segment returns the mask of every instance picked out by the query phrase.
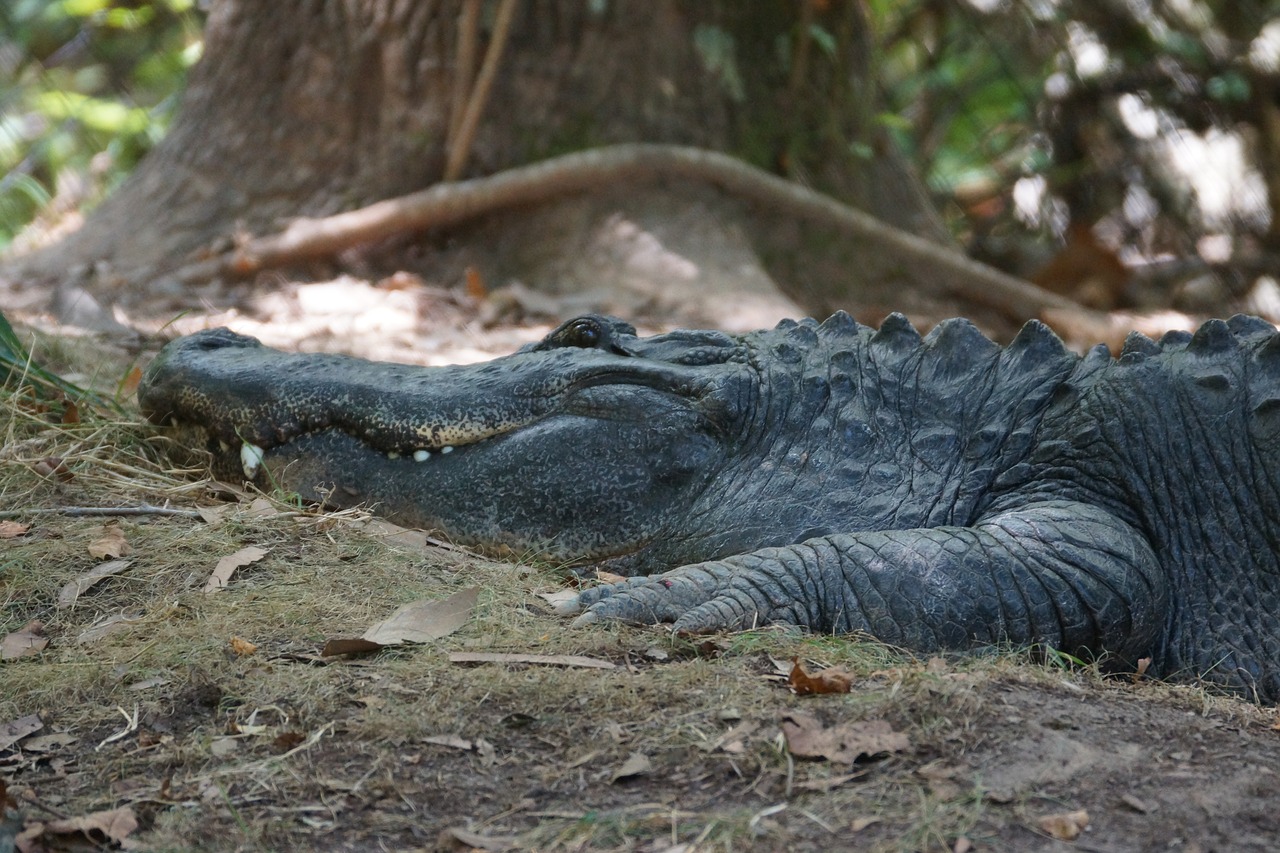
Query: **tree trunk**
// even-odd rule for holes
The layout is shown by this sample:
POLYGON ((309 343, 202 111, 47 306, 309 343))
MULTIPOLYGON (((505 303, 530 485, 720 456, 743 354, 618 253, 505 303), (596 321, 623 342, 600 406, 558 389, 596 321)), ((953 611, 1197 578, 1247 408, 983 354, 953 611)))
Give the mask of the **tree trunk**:
MULTIPOLYGON (((165 310, 165 297, 181 297, 168 272, 239 233, 273 231, 288 217, 326 215, 422 188, 442 179, 449 153, 451 117, 465 106, 453 93, 465 89, 495 35, 502 3, 476 0, 217 0, 207 21, 204 58, 193 71, 179 117, 163 142, 73 236, 25 260, 25 274, 58 281, 71 269, 89 270, 88 288, 110 301, 165 310), (470 52, 460 25, 471 2, 480 10, 478 39, 470 52)), ((518 1, 491 90, 461 177, 489 174, 557 154, 616 142, 667 142, 720 150, 802 182, 913 233, 944 242, 945 234, 916 177, 877 128, 873 58, 860 0, 747 4, 726 0, 518 1)), ((709 186, 601 187, 600 192, 499 215, 423 240, 421 271, 432 281, 455 282, 466 265, 478 267, 491 283, 513 280, 574 290, 592 282, 629 289, 643 302, 653 282, 675 282, 674 300, 732 289, 767 294, 774 281, 808 307, 819 310, 859 302, 879 310, 900 304, 902 280, 872 246, 844 245, 832 235, 739 203, 709 186)))

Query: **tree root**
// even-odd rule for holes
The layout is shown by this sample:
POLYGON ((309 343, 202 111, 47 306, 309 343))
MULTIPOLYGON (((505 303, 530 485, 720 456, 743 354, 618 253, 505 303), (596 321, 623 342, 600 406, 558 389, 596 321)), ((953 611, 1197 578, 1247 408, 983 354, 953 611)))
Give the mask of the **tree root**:
POLYGON ((454 225, 489 213, 590 191, 603 185, 628 181, 691 180, 709 183, 738 198, 767 207, 773 215, 791 216, 833 229, 896 259, 908 268, 926 270, 938 280, 940 288, 966 300, 989 307, 1014 320, 1043 316, 1048 311, 1093 314, 1074 302, 968 258, 958 252, 888 225, 864 212, 719 152, 687 147, 650 144, 625 144, 574 153, 477 179, 438 184, 427 189, 324 218, 299 218, 276 234, 249 238, 227 252, 181 267, 172 274, 182 283, 197 283, 217 277, 239 278, 268 269, 329 257, 357 245, 403 233, 454 225))

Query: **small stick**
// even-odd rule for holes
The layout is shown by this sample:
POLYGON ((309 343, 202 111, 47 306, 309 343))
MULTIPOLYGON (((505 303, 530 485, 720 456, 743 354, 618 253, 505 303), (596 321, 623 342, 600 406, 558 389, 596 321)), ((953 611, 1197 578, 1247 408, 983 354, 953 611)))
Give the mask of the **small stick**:
POLYGON ((467 0, 459 17, 458 30, 458 46, 456 58, 452 109, 446 139, 448 143, 446 150, 452 150, 453 142, 457 139, 467 105, 475 72, 474 68, 479 26, 480 0, 467 0))
POLYGON ((43 508, 33 508, 18 510, 0 511, 0 520, 24 518, 28 516, 47 515, 58 515, 70 517, 117 517, 140 516, 170 516, 194 518, 201 518, 199 511, 164 507, 158 507, 146 504, 133 507, 86 507, 78 506, 43 508))
POLYGON ((467 107, 457 131, 457 137, 449 140, 450 147, 444 177, 445 182, 455 181, 462 173, 483 111, 488 99, 494 81, 516 8, 515 0, 503 0, 498 10, 493 33, 478 76, 471 91, 467 107))

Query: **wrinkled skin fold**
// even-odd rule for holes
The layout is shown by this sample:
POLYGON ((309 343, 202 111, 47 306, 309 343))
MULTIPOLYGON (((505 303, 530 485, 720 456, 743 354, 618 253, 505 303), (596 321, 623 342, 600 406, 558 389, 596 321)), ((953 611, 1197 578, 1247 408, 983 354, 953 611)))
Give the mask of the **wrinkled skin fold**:
POLYGON ((1148 657, 1150 674, 1208 681, 1263 702, 1280 701, 1280 340, 1265 322, 1241 316, 1155 341, 1133 334, 1116 360, 1102 347, 1081 359, 1034 321, 1002 349, 964 321, 946 321, 922 339, 899 314, 872 330, 839 313, 820 325, 808 320, 742 336, 687 330, 642 339, 624 321, 592 315, 568 321, 537 345, 482 365, 427 368, 278 352, 223 329, 175 340, 155 359, 138 393, 146 417, 172 428, 179 447, 209 452, 215 472, 270 484, 337 507, 364 504, 399 522, 440 530, 454 539, 503 553, 534 551, 636 577, 586 591, 566 609, 585 623, 603 619, 669 623, 691 633, 786 622, 822 632, 863 632, 920 652, 1036 643, 1130 667, 1148 657))

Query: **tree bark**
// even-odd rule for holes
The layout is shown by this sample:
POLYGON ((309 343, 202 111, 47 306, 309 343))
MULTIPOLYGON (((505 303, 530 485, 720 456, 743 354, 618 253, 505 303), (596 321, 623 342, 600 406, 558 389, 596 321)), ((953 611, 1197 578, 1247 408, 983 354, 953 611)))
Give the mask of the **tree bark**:
MULTIPOLYGON (((136 308, 180 290, 169 274, 238 235, 271 233, 292 217, 320 217, 422 189, 441 180, 459 110, 455 91, 465 92, 491 42, 498 4, 472 0, 217 0, 206 25, 205 56, 193 71, 178 118, 168 136, 75 235, 19 263, 25 276, 58 281, 72 269, 91 271, 84 283, 95 295, 136 308), (458 37, 476 4, 480 7, 476 43, 458 37), (460 69, 460 53, 477 65, 460 69)), ((874 61, 860 0, 745 4, 727 0, 664 0, 593 3, 586 0, 528 0, 518 3, 462 177, 487 175, 559 154, 625 141, 670 143, 721 151, 819 190, 918 236, 945 244, 947 237, 918 180, 875 125, 874 61)), ((617 185, 534 208, 521 208, 426 236, 422 257, 429 278, 453 281, 463 265, 480 264, 490 281, 516 280, 573 288, 598 275, 612 248, 590 253, 588 244, 642 232, 656 239, 673 214, 703 219, 703 246, 683 245, 680 255, 696 273, 678 286, 695 292, 700 270, 716 270, 726 289, 737 279, 761 293, 771 286, 758 258, 783 288, 813 309, 828 309, 855 301, 891 308, 903 282, 872 246, 856 245, 707 187, 673 183, 640 191, 617 185)), ((633 241, 615 260, 622 272, 660 278, 670 272, 667 261, 642 269, 635 265, 650 243, 633 241)), ((667 230, 668 243, 685 237, 667 230)))

